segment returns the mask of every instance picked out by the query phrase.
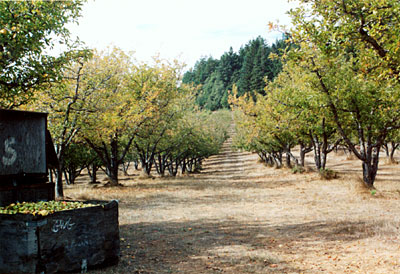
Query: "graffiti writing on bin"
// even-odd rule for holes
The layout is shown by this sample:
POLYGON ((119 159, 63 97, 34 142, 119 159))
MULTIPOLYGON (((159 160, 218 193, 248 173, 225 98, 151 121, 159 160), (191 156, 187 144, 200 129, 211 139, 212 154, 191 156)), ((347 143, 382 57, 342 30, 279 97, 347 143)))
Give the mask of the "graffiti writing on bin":
POLYGON ((86 239, 82 240, 72 240, 66 245, 68 250, 72 250, 80 248, 86 248, 91 245, 90 244, 89 240, 86 239))
POLYGON ((4 144, 5 156, 2 157, 2 161, 5 166, 9 166, 13 165, 17 158, 17 154, 16 150, 12 147, 16 142, 14 137, 10 137, 4 141, 4 144))
POLYGON ((52 230, 55 234, 56 233, 62 230, 71 230, 75 224, 71 222, 71 218, 66 219, 68 220, 55 220, 54 224, 53 225, 52 230))

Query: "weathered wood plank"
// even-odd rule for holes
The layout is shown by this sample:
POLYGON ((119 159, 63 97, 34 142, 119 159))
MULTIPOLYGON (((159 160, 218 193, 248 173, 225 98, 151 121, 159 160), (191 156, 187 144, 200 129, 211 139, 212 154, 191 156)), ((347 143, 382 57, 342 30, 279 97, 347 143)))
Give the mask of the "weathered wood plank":
POLYGON ((35 273, 38 250, 36 232, 36 228, 33 226, 28 226, 27 224, 32 223, 33 216, 14 216, 11 215, 0 218, 0 273, 35 273))

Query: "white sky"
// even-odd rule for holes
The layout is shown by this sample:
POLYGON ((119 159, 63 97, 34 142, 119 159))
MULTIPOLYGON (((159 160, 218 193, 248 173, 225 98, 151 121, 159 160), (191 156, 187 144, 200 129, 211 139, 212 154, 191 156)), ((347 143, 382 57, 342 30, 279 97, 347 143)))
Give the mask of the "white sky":
POLYGON ((83 8, 83 15, 79 21, 79 25, 69 27, 73 36, 78 36, 90 48, 104 49, 108 46, 113 45, 121 48, 126 51, 134 51, 136 58, 142 61, 150 61, 152 56, 159 54, 161 58, 170 59, 177 58, 191 67, 203 56, 212 56, 217 59, 232 46, 235 52, 250 40, 260 35, 268 40, 271 45, 280 34, 268 31, 268 22, 276 22, 278 19, 280 24, 289 25, 290 21, 286 12, 296 5, 285 0, 157 0, 90 0, 83 8))

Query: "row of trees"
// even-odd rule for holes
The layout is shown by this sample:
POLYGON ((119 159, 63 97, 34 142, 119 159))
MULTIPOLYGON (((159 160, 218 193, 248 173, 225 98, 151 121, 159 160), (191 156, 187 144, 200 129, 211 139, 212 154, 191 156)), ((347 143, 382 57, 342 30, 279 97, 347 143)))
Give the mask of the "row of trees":
POLYGON ((221 120, 231 119, 228 113, 211 113, 198 111, 194 104, 194 88, 181 83, 182 66, 178 62, 169 63, 156 58, 153 64, 142 64, 135 61, 132 55, 115 48, 105 52, 94 52, 83 48, 78 39, 71 39, 67 24, 76 21, 80 15, 84 0, 73 1, 0 1, 0 8, 0 107, 9 109, 18 108, 48 112, 48 128, 53 136, 59 163, 56 169, 56 196, 63 196, 62 182, 64 174, 68 182, 72 183, 83 168, 88 168, 93 181, 96 181, 96 172, 99 167, 103 168, 109 177, 112 185, 118 185, 118 169, 131 161, 141 163, 145 174, 149 175, 154 165, 162 176, 166 171, 175 176, 179 167, 183 171, 193 171, 200 166, 202 159, 217 152, 226 135, 226 127, 221 125, 221 120), (54 56, 48 53, 53 47, 64 45, 65 51, 58 56, 54 56))
POLYGON ((270 81, 281 71, 281 63, 279 58, 273 59, 267 58, 272 54, 279 55, 286 46, 285 39, 278 40, 270 47, 264 38, 259 37, 250 41, 236 53, 232 48, 221 56, 219 60, 211 57, 207 58, 203 58, 196 63, 193 69, 186 72, 183 78, 183 82, 193 84, 200 87, 195 101, 199 106, 206 109, 213 110, 224 108, 229 108, 228 97, 228 91, 232 90, 234 83, 238 88, 239 96, 247 92, 251 93, 254 97, 258 94, 265 94, 264 89, 265 84, 264 79, 265 75, 270 81))
POLYGON ((286 164, 293 160, 300 165, 304 165, 304 157, 307 152, 314 151, 316 167, 320 170, 325 170, 328 153, 339 144, 346 146, 361 162, 363 171, 363 180, 366 186, 373 187, 378 169, 380 151, 383 147, 391 157, 399 144, 400 112, 400 54, 400 20, 397 15, 400 10, 400 2, 391 0, 374 1, 342 0, 323 1, 317 0, 309 1, 303 0, 299 7, 291 12, 293 27, 290 40, 298 46, 287 51, 283 57, 283 70, 275 80, 267 83, 266 96, 258 96, 255 101, 249 96, 231 97, 231 102, 239 111, 237 122, 240 133, 237 142, 238 146, 255 151, 268 163, 282 165, 282 155, 286 154, 286 164), (296 145, 300 145, 300 159, 292 156, 291 149, 296 145))
POLYGON ((149 176, 154 165, 158 173, 162 175, 167 171, 172 175, 177 175, 178 167, 183 171, 194 171, 201 163, 202 159, 218 152, 219 148, 226 137, 226 128, 220 124, 216 114, 196 111, 194 103, 194 89, 190 86, 180 84, 182 67, 178 62, 170 63, 154 58, 154 64, 137 64, 131 54, 127 54, 119 49, 115 48, 106 52, 94 52, 92 56, 80 59, 64 70, 63 80, 52 84, 50 89, 37 90, 31 104, 27 105, 30 110, 49 112, 48 127, 54 139, 59 165, 56 171, 58 195, 62 196, 62 180, 64 173, 71 183, 82 169, 89 167, 91 176, 95 182, 97 168, 103 167, 110 179, 110 185, 118 185, 118 175, 120 167, 130 161, 140 162, 144 174, 149 176))

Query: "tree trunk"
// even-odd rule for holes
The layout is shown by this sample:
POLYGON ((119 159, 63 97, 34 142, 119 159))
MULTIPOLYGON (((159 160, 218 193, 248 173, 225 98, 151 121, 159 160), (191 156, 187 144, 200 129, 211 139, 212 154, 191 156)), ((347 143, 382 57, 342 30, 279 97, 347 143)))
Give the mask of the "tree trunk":
POLYGON ((134 160, 134 164, 135 170, 138 170, 139 168, 139 161, 138 160, 134 160))
POLYGON ((94 150, 104 166, 104 168, 100 167, 103 171, 104 169, 110 181, 108 184, 110 186, 118 186, 118 176, 119 166, 122 162, 128 151, 133 141, 133 137, 129 140, 127 144, 122 149, 121 155, 119 155, 118 131, 110 136, 110 152, 108 147, 104 141, 102 141, 100 146, 96 145, 89 139, 85 137, 85 140, 90 147, 94 150))
POLYGON ((62 164, 60 163, 57 169, 56 174, 56 179, 55 192, 55 196, 58 198, 63 197, 63 172, 61 166, 62 164))
POLYGON ((75 184, 75 182, 76 178, 80 175, 83 168, 76 169, 74 168, 67 168, 65 174, 66 182, 71 185, 71 184, 75 184))
POLYGON ((122 168, 124 175, 125 176, 129 176, 128 171, 129 167, 131 162, 129 161, 127 162, 122 163, 122 168))
POLYGON ((385 142, 382 147, 383 147, 383 148, 386 153, 387 158, 390 159, 390 153, 389 146, 387 142, 385 142))
POLYGON ((200 172, 202 168, 201 163, 201 158, 196 158, 194 161, 194 168, 193 172, 200 172))
POLYGON ((326 167, 327 157, 328 153, 326 149, 324 148, 322 149, 321 158, 321 169, 325 169, 326 167))
POLYGON ((367 152, 366 159, 362 164, 363 172, 363 180, 365 185, 369 188, 373 188, 378 169, 379 157, 380 148, 379 147, 374 149, 372 148, 367 148, 367 152))
POLYGON ((154 164, 157 174, 161 175, 162 177, 161 173, 161 169, 162 169, 161 165, 160 161, 161 163, 161 159, 160 159, 161 157, 159 153, 155 158, 154 164))
POLYGON ((277 168, 281 168, 282 166, 282 152, 277 152, 279 153, 273 153, 273 157, 276 169, 277 168))
POLYGON ((323 117, 321 126, 322 130, 322 134, 321 139, 310 130, 309 134, 312 144, 314 148, 314 154, 315 164, 318 170, 324 169, 326 168, 327 158, 328 154, 333 151, 335 147, 339 144, 342 139, 338 139, 335 143, 330 145, 329 142, 329 138, 333 135, 335 131, 333 130, 329 130, 326 125, 325 118, 324 119, 323 117))
POLYGON ((69 183, 71 184, 75 184, 75 182, 76 178, 80 175, 76 172, 71 170, 72 171, 68 171, 69 177, 69 183))
POLYGON ((91 179, 91 184, 96 184, 97 182, 97 173, 98 167, 96 163, 94 162, 90 165, 92 165, 92 170, 91 172, 89 167, 87 168, 88 170, 89 175, 91 179))
POLYGON ((95 184, 97 183, 97 173, 98 167, 96 163, 93 163, 92 166, 92 183, 95 184))
POLYGON ((290 149, 291 148, 287 147, 286 152, 285 159, 286 157, 285 161, 285 165, 287 168, 291 168, 291 160, 290 153, 290 149))
POLYGON ((190 172, 188 173, 193 173, 194 171, 194 164, 195 160, 193 158, 189 160, 187 164, 187 170, 190 172))
POLYGON ((314 157, 315 165, 318 171, 319 170, 322 168, 321 153, 321 145, 317 137, 311 134, 311 139, 313 147, 314 153, 314 157))
POLYGON ((295 166, 299 166, 299 162, 297 158, 289 151, 288 153, 287 151, 288 156, 291 158, 295 165, 295 166))
POLYGON ((63 172, 65 180, 65 181, 67 185, 70 185, 70 183, 68 175, 68 172, 65 168, 63 172))
POLYGON ((180 162, 178 159, 174 159, 171 157, 169 157, 168 170, 170 175, 175 177, 177 174, 178 169, 179 165, 179 161, 180 162))
POLYGON ((50 183, 51 183, 55 182, 53 180, 53 169, 50 168, 49 171, 49 179, 50 183))
POLYGON ((165 175, 166 163, 165 158, 166 160, 166 155, 164 155, 158 154, 155 161, 154 162, 155 167, 158 174, 162 177, 166 176, 165 175))
POLYGON ((367 187, 372 188, 374 185, 376 175, 378 171, 379 151, 378 152, 378 153, 374 155, 370 155, 373 157, 367 157, 368 159, 362 163, 363 173, 363 177, 364 183, 367 187))
POLYGON ((259 152, 257 153, 259 157, 262 161, 266 162, 266 154, 263 152, 259 152))
POLYGON ((140 159, 142 170, 142 176, 145 177, 150 177, 152 166, 153 165, 156 152, 155 151, 155 146, 151 151, 148 147, 146 150, 140 148, 140 147, 135 141, 134 144, 138 152, 138 155, 140 159))
POLYGON ((394 155, 396 151, 400 144, 399 143, 391 142, 391 149, 389 157, 391 163, 396 163, 395 158, 394 160, 394 155))
POLYGON ((267 157, 267 162, 268 166, 272 167, 276 164, 275 163, 273 156, 270 154, 268 154, 267 157))
POLYGON ((145 176, 150 176, 153 162, 153 160, 146 161, 144 158, 141 163, 142 165, 142 174, 145 176))
POLYGON ((312 146, 306 146, 302 143, 300 143, 300 166, 304 167, 305 165, 305 158, 306 154, 312 151, 312 146))
POLYGON ((60 198, 64 196, 63 193, 63 181, 64 163, 64 158, 65 146, 66 145, 62 144, 58 146, 57 147, 57 153, 58 163, 56 175, 55 196, 58 198, 60 198))
POLYGON ((184 159, 181 164, 181 175, 186 174, 187 170, 187 161, 188 160, 184 159))
MULTIPOLYGON (((321 155, 321 167, 324 171, 326 167, 327 158, 328 152, 329 154, 328 148, 329 144, 328 143, 328 135, 325 129, 325 117, 323 120, 323 139, 321 155)), ((333 148, 332 149, 333 151, 333 148)))
POLYGON ((305 165, 305 160, 306 152, 303 145, 300 145, 300 166, 304 167, 305 165))
POLYGON ((118 158, 118 143, 116 139, 113 139, 111 142, 111 157, 110 166, 108 167, 110 182, 110 186, 117 186, 118 184, 118 165, 119 167, 118 158))

